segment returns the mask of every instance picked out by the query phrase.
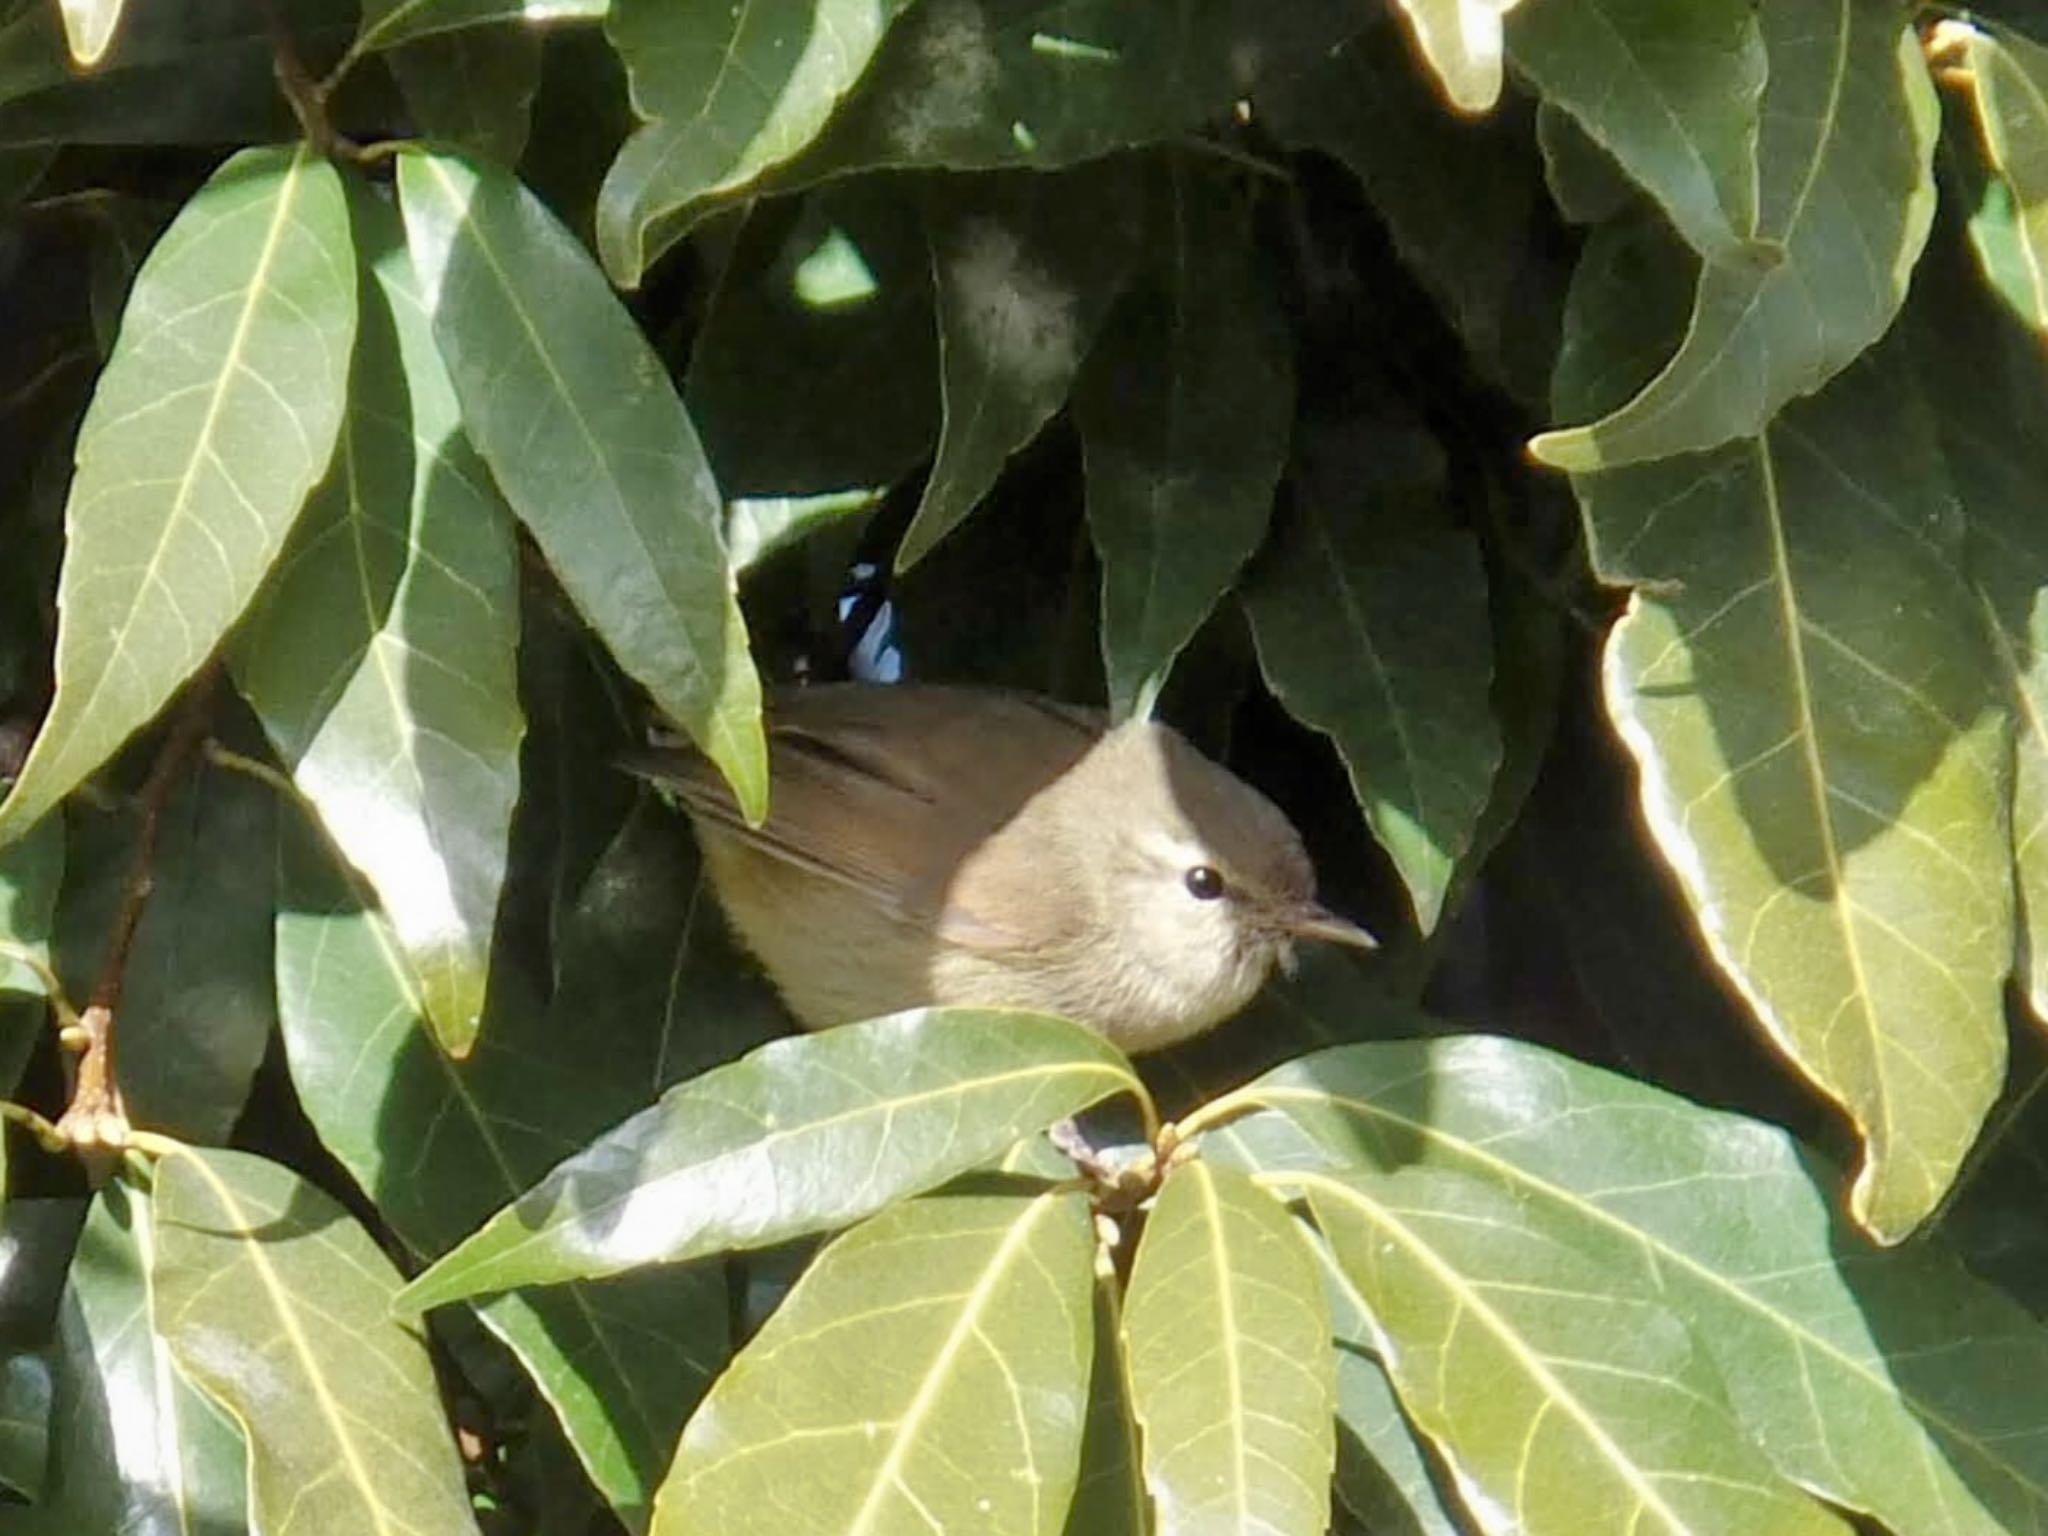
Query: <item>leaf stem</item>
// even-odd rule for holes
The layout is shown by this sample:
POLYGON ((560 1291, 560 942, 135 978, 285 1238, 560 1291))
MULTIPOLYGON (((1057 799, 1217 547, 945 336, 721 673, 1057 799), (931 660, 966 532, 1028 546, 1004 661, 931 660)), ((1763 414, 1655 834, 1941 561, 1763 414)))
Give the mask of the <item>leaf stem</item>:
POLYGON ((1202 1133, 1219 1127, 1264 1106, 1253 1085, 1233 1090, 1197 1107, 1175 1124, 1177 1139, 1184 1144, 1202 1133))
POLYGON ((196 679, 150 769, 140 795, 141 822, 108 941, 106 954, 85 1010, 75 1021, 83 1039, 70 1100, 54 1129, 71 1145, 87 1154, 123 1147, 130 1141, 130 1129, 116 1071, 116 1024, 129 954, 152 887, 152 870, 160 820, 180 771, 203 737, 210 718, 216 673, 211 666, 196 679))
POLYGON ((46 1152, 58 1153, 69 1149, 70 1142, 57 1126, 29 1107, 9 1101, 0 1100, 0 1121, 9 1121, 21 1125, 30 1132, 46 1152))
POLYGON ((18 965, 34 974, 42 988, 61 1030, 69 1030, 78 1026, 80 1021, 78 1012, 70 1001, 59 977, 48 961, 31 949, 0 938, 0 961, 18 965))

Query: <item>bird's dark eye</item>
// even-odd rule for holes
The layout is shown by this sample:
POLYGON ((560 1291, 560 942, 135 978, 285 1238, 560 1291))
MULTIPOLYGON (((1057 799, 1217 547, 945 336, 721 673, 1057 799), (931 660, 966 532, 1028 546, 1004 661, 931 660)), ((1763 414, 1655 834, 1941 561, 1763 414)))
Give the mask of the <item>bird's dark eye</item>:
POLYGON ((1187 870, 1184 877, 1185 886, 1191 895, 1200 900, 1207 901, 1216 900, 1224 895, 1226 887, 1222 875, 1214 867, 1204 865, 1193 867, 1187 870))

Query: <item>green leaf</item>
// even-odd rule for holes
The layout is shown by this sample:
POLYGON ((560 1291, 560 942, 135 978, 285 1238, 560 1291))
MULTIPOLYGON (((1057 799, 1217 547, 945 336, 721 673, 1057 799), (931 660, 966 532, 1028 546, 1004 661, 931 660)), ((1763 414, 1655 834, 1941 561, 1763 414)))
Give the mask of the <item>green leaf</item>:
POLYGON ((814 140, 868 65, 880 40, 909 0, 755 0, 732 6, 677 6, 666 0, 616 0, 606 27, 629 72, 634 109, 646 121, 619 151, 599 194, 596 243, 606 269, 622 287, 637 287, 651 264, 717 203, 743 194, 771 168, 791 158, 814 140))
POLYGON ((1458 1506, 1453 1493, 1439 1485, 1438 1477, 1401 1408, 1380 1358, 1369 1305, 1318 1234, 1309 1237, 1322 1274, 1332 1317, 1335 1352, 1337 1450, 1334 1489, 1338 1500, 1368 1531, 1393 1536, 1460 1536, 1464 1526, 1453 1512, 1458 1506))
POLYGON ((1950 231, 1939 231, 1927 260, 1929 282, 1916 291, 1906 314, 1915 379, 1933 418, 1945 464, 1967 519, 1966 569, 1990 637, 1993 665, 2008 689, 2015 729, 2010 835, 2018 886, 2020 979, 2037 1020, 2048 1020, 2048 817, 2048 603, 2048 533, 2040 527, 2038 489, 2048 478, 2048 378, 2038 338, 1986 302, 1950 231))
POLYGON ((1890 0, 1843 0, 1838 6, 1772 5, 1758 8, 1769 64, 1757 150, 1758 215, 1743 254, 1708 262, 1700 274, 1689 328, 1662 370, 1633 399, 1587 426, 1545 433, 1532 440, 1531 453, 1554 467, 1579 472, 1710 448, 1760 432, 1786 404, 1817 390, 1882 335, 1896 314, 1931 221, 1935 197, 1930 165, 1939 112, 1916 35, 1890 0))
MULTIPOLYGON (((49 1014, 47 990, 36 966, 48 967, 52 960, 50 943, 65 861, 64 828, 52 819, 0 851, 0 1099, 11 1095, 49 1014)), ((0 1137, 0 1192, 5 1188, 5 1144, 0 1137)))
POLYGON ((1413 1167, 1390 1172, 1295 1176, 1341 1265, 1370 1306, 1404 1407, 1453 1463, 1470 1502, 1491 1514, 1490 1529, 1564 1533, 1614 1527, 1673 1532, 1840 1533, 1848 1528, 1790 1485, 1779 1481, 1733 1417, 1710 1362, 1677 1317, 1651 1302, 1612 1294, 1600 1269, 1519 1214, 1497 1188, 1438 1169, 1413 1167))
POLYGON ((1288 445, 1294 389, 1290 343, 1271 296, 1256 270, 1249 213, 1230 184, 1176 157, 1153 180, 1158 204, 1149 234, 1156 256, 1119 303, 1082 371, 1074 404, 1086 461, 1088 525, 1102 563, 1102 644, 1112 711, 1118 718, 1146 714, 1173 661, 1221 598, 1263 535, 1288 445))
POLYGON ((181 1536, 239 1536, 247 1530, 244 1443, 236 1428, 178 1371, 163 1331, 165 1304, 154 1274, 162 1234, 149 1202, 119 1182, 111 1182, 95 1196, 79 1236, 59 1310, 53 1361, 51 1443, 42 1513, 49 1534, 106 1532, 177 1533, 181 1536))
POLYGON ((1367 27, 1299 72, 1274 81, 1259 97, 1257 113, 1265 128, 1286 145, 1319 149, 1339 160, 1358 178, 1404 264, 1428 290, 1483 367, 1523 394, 1525 377, 1547 373, 1554 336, 1532 345, 1523 333, 1530 319, 1526 284, 1519 281, 1528 259, 1541 192, 1526 150, 1525 118, 1509 105, 1481 120, 1453 116, 1418 74, 1395 26, 1384 23, 1367 27), (1544 361, 1534 369, 1525 364, 1522 353, 1539 353, 1544 361))
MULTIPOLYGON (((290 844, 278 934, 278 996, 293 1082, 318 1133, 411 1249, 436 1256, 588 1138, 650 1099, 669 1072, 691 1068, 690 1041, 673 1038, 692 1025, 708 1030, 733 990, 710 986, 694 941, 714 923, 691 868, 653 857, 644 837, 624 833, 587 881, 589 894, 566 916, 561 938, 563 983, 554 1006, 542 1006, 516 968, 495 977, 488 1024, 470 1058, 458 1065, 435 1047, 395 942, 380 917, 354 903, 309 837, 290 844), (590 1028, 604 1019, 603 1050, 591 1049, 590 1028), (679 1019, 672 987, 689 1004, 679 1019)), ((688 1413, 728 1349, 725 1285, 715 1269, 666 1269, 494 1298, 477 1309, 484 1324, 513 1350, 545 1396, 597 1488, 634 1529, 641 1529, 688 1413)))
POLYGON ((362 0, 362 28, 353 46, 353 52, 363 53, 390 48, 425 36, 510 22, 544 23, 554 21, 603 20, 609 8, 609 0, 362 0))
POLYGON ((43 1503, 49 1451, 53 1390, 49 1361, 41 1354, 23 1351, 0 1358, 0 1484, 30 1503, 43 1503))
POLYGON ((475 1532, 460 1467, 423 1340, 388 1312, 400 1278, 368 1234, 335 1202, 281 1166, 244 1153, 179 1148, 157 1160, 153 1203, 159 1243, 151 1267, 160 1329, 178 1365, 236 1420, 250 1444, 248 1484, 254 1524, 278 1536, 375 1531, 475 1532))
MULTIPOLYGON (((1891 343, 1752 438, 1702 459, 1580 476, 1575 482, 1598 576, 1637 589, 1607 645, 1607 708, 1639 765, 1648 826, 1697 913, 1709 947, 1783 1053, 1849 1112, 1868 1150, 1851 1197, 1856 1218, 1883 1242, 1903 1239, 1947 1191, 2005 1074, 2003 989, 2013 941, 2005 813, 2010 781, 2007 725, 1975 598, 1960 579, 1963 528, 1929 421, 1914 408, 1912 363, 1891 343)), ((1643 291, 1611 282, 1574 291, 1589 334, 1609 334, 1646 309, 1643 291)))
MULTIPOLYGON (((1879 1252, 1833 1215, 1826 1190, 1832 1171, 1810 1166, 1790 1136, 1761 1122, 1699 1108, 1670 1094, 1518 1042, 1470 1037, 1346 1046, 1289 1063, 1245 1090, 1247 1098, 1283 1112, 1240 1121, 1210 1142, 1208 1150, 1279 1176, 1285 1168, 1338 1171, 1377 1198, 1408 1170, 1453 1177, 1431 1230, 1483 1205, 1512 1211, 1491 1264, 1526 1256, 1525 1281, 1544 1282, 1545 1253, 1569 1251, 1591 1263, 1590 1296, 1618 1303, 1594 1338, 1623 1333, 1619 1304, 1645 1298, 1683 1319, 1712 1362, 1739 1419, 1786 1479, 1899 1531, 1951 1531, 1979 1536, 2040 1527, 2048 1517, 2048 1452, 2036 1428, 2048 1423, 2048 1332, 2005 1296, 1971 1277, 1934 1240, 1879 1252)), ((1475 1255, 1494 1240, 1474 1229, 1475 1255)), ((1346 1264, 1370 1300, 1368 1276, 1346 1264)), ((1665 1423, 1675 1433, 1689 1409, 1665 1423)))
POLYGON ((450 156, 411 151, 400 158, 399 185, 412 254, 469 433, 507 499, 537 540, 572 600, 625 668, 722 769, 751 819, 765 814, 768 793, 759 691, 722 542, 720 500, 691 425, 660 362, 574 239, 532 195, 507 174, 450 156))
POLYGON ((1398 0, 1417 52, 1451 104, 1460 111, 1477 115, 1495 107, 1502 90, 1504 49, 1502 15, 1515 0, 1398 0))
POLYGON ((1051 13, 1037 0, 942 0, 910 7, 892 27, 859 85, 817 141, 766 177, 761 186, 777 192, 875 168, 989 169, 1010 166, 1052 170, 1128 148, 1170 141, 1210 120, 1221 120, 1258 87, 1302 66, 1358 28, 1360 12, 1344 5, 1270 6, 1255 0, 1193 0, 1172 11, 1115 0, 1070 0, 1051 13))
POLYGON ((1014 172, 937 180, 926 203, 937 297, 944 421, 935 462, 897 555, 897 570, 907 570, 965 518, 992 488, 1010 456, 1026 445, 1066 402, 1068 393, 1128 267, 1137 233, 1131 213, 1140 186, 1125 162, 1113 161, 1065 175, 1014 172))
POLYGON ((685 398, 719 482, 729 496, 809 496, 894 483, 930 454, 939 428, 938 353, 933 316, 932 261, 917 203, 900 181, 867 179, 819 190, 788 211, 774 205, 752 216, 739 234, 692 350, 685 398))
POLYGON ((1591 226, 1622 216, 1639 193, 1620 166, 1564 109, 1546 101, 1539 106, 1536 121, 1546 186, 1560 214, 1572 223, 1591 226))
POLYGON ((728 504, 725 533, 732 564, 742 576, 771 557, 806 540, 810 534, 843 523, 851 523, 874 511, 886 497, 885 489, 872 487, 803 497, 737 497, 728 504))
POLYGON ((994 1536, 1059 1536, 1079 1463, 1088 1375, 1092 1241, 1086 1198, 1075 1192, 928 1198, 890 1208, 829 1245, 693 1416, 656 1506, 655 1536, 714 1530, 728 1536, 869 1536, 912 1530, 969 1530, 994 1536))
MULTIPOLYGON (((1151 1502, 1144 1483, 1139 1429, 1132 1410, 1117 1286, 1099 1275, 1095 1288, 1094 1347, 1076 1481, 1064 1528, 1065 1536, 1151 1536, 1153 1529, 1151 1502)), ((1030 1145, 1045 1146, 1042 1138, 1030 1145)))
MULTIPOLYGON (((89 71, 74 63, 56 3, 35 0, 12 6, 0 25, 0 146, 114 145, 172 143, 214 146, 286 137, 297 132, 290 107, 275 83, 272 39, 264 13, 236 0, 186 0, 176 5, 128 5, 107 50, 89 71)), ((347 40, 355 25, 355 0, 280 0, 302 54, 324 64, 347 40)))
POLYGON ((1330 1320, 1323 1288, 1305 1245, 1282 1206, 1239 1171, 1194 1160, 1173 1169, 1157 1199, 1134 1262, 1123 1322, 1133 1404, 1142 1432, 1145 1473, 1162 1536, 1226 1530, 1274 1532, 1276 1536, 1322 1536, 1330 1519, 1329 1487, 1334 1461, 1334 1382, 1330 1320))
POLYGON ((536 27, 514 24, 430 34, 391 51, 387 60, 421 136, 503 166, 517 165, 528 141, 533 103, 540 83, 543 39, 536 27))
POLYGON ((125 0, 59 0, 70 56, 80 68, 90 68, 99 62, 112 40, 121 20, 125 0))
POLYGON ((845 1224, 993 1160, 1024 1136, 1119 1092, 1143 1093, 1124 1058, 1101 1038, 1069 1021, 1016 1011, 926 1009, 776 1042, 670 1090, 657 1105, 629 1119, 563 1164, 407 1288, 403 1305, 423 1309, 476 1293, 601 1275, 738 1248, 762 1246, 845 1224))
POLYGON ((78 442, 61 587, 56 698, 24 770, 0 811, 0 842, 19 835, 105 760, 204 662, 258 587, 334 447, 354 329, 354 273, 339 177, 330 164, 303 149, 249 149, 229 161, 184 208, 143 268, 78 442))
MULTIPOLYGON (((204 762, 188 769, 161 812, 150 870, 151 890, 124 966, 119 1015, 119 1079, 134 1122, 196 1141, 224 1143, 238 1121, 271 1037, 276 1014, 272 977, 276 796, 268 784, 204 762)), ((58 968, 74 1001, 83 1006, 96 985, 132 866, 142 815, 134 806, 110 812, 79 802, 69 812, 68 868, 57 928, 58 968)))
POLYGON ((487 472, 463 435, 459 408, 435 347, 394 212, 366 192, 354 199, 363 292, 348 402, 332 472, 318 489, 240 636, 232 657, 237 682, 335 843, 377 890, 440 1041, 458 1055, 469 1050, 482 1016, 493 926, 503 881, 523 725, 516 692, 518 569, 511 522, 487 472))
MULTIPOLYGON (((1967 86, 1980 132, 1985 157, 2010 199, 2008 241, 2014 282, 1994 285, 2026 323, 2038 330, 2048 328, 2048 115, 2048 49, 2017 32, 1985 30, 1962 23, 1944 23, 1938 38, 1951 46, 1958 76, 1967 86)), ((1979 249, 1989 267, 1993 252, 1979 249)))
POLYGON ((1759 102, 1766 81, 1766 55, 1756 7, 1748 0, 1699 0, 1679 7, 1650 0, 1545 0, 1516 7, 1507 20, 1508 55, 1550 103, 1564 110, 1656 200, 1686 242, 1707 259, 1741 262, 1758 213, 1759 102))
POLYGON ((1489 696, 1493 671, 1486 578, 1476 540, 1444 518, 1441 457, 1434 444, 1382 418, 1345 422, 1354 441, 1374 445, 1364 477, 1350 481, 1342 494, 1363 504, 1334 507, 1315 486, 1304 482, 1248 576, 1241 593, 1268 686, 1295 717, 1331 735, 1343 756, 1355 796, 1408 889, 1421 931, 1435 928, 1455 869, 1471 844, 1503 751, 1489 696))

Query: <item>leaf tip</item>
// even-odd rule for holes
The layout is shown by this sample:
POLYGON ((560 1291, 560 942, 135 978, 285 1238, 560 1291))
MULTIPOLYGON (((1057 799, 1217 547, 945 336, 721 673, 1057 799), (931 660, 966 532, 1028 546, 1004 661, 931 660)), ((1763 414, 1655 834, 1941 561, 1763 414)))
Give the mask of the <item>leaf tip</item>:
POLYGON ((1601 468, 1601 457, 1590 428, 1570 428, 1543 432, 1530 439, 1526 448, 1527 456, 1539 466, 1571 473, 1589 472, 1601 468))

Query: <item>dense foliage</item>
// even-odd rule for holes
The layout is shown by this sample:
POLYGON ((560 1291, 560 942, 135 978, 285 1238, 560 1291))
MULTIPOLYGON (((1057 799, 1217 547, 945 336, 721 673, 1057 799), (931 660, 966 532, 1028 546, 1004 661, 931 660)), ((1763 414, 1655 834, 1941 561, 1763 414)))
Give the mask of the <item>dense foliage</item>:
POLYGON ((109 1533, 1032 1533, 1998 1533, 2048 1529, 2048 1056, 2048 655, 2048 11, 1853 0, 1066 0, 137 0, 0 0, 0 1097, 0 1525, 63 1536, 109 1533), (614 764, 658 720, 687 731, 756 814, 769 804, 763 699, 813 678, 898 676, 1016 686, 1170 721, 1282 802, 1308 835, 1328 902, 1382 934, 1380 955, 1318 954, 1215 1035, 1137 1063, 1063 1019, 936 1009, 800 1036, 721 925, 682 817, 614 764))

